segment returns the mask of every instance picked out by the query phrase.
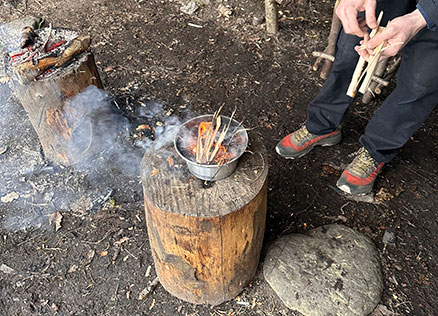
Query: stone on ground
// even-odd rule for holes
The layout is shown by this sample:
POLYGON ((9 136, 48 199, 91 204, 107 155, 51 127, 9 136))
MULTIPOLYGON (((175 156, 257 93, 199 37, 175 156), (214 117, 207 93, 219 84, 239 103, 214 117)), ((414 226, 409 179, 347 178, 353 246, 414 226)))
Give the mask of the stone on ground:
POLYGON ((306 234, 293 234, 282 237, 271 245, 264 263, 264 277, 287 307, 306 316, 365 316, 370 314, 380 301, 383 285, 380 262, 376 248, 370 239, 357 231, 342 225, 333 224, 324 226, 311 230, 306 234))

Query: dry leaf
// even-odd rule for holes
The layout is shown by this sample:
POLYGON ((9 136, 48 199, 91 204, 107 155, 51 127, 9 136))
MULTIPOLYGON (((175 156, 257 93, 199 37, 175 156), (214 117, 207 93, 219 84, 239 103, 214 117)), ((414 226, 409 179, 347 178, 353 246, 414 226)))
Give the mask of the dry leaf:
POLYGON ((61 223, 63 216, 58 212, 54 213, 53 213, 48 216, 49 218, 49 224, 55 224, 55 231, 58 231, 62 226, 61 227, 61 223))
POLYGON ((151 173, 151 175, 152 177, 156 175, 159 171, 158 169, 154 169, 151 173))
POLYGON ((103 257, 108 255, 108 251, 106 250, 103 251, 99 254, 103 257))

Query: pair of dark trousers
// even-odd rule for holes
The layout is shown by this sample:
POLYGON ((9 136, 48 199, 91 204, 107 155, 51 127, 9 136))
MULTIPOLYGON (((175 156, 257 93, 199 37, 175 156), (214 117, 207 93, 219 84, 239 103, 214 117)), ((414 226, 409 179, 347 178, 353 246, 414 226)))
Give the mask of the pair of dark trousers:
MULTIPOLYGON (((404 145, 430 114, 438 102, 438 32, 422 29, 404 48, 402 52, 402 61, 397 76, 397 86, 372 117, 360 139, 360 143, 370 152, 371 156, 379 162, 387 162, 394 158, 398 150, 404 145)), ((306 127, 312 134, 321 135, 334 131, 342 121, 353 99, 347 96, 346 92, 359 57, 354 48, 360 40, 357 36, 345 34, 341 29, 337 42, 335 60, 331 73, 317 96, 309 105, 306 127)), ((411 12, 410 1, 406 1, 404 9, 401 0, 397 12, 386 9, 385 13, 390 12, 390 19, 411 12)))

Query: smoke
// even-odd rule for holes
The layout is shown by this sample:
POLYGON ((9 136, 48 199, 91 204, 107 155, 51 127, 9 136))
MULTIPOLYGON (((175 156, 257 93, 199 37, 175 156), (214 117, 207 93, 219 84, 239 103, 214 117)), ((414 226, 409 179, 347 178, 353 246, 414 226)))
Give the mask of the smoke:
POLYGON ((38 138, 20 105, 14 102, 9 88, 5 85, 0 85, 0 114, 4 118, 0 124, 0 148, 7 148, 0 156, 0 193, 4 227, 11 230, 26 229, 32 227, 48 227, 48 215, 57 212, 73 211, 82 214, 98 211, 112 196, 119 202, 133 202, 141 199, 140 170, 141 159, 146 151, 155 151, 171 145, 176 131, 181 123, 180 119, 166 112, 162 103, 155 101, 145 103, 138 109, 137 118, 139 123, 151 125, 149 135, 141 135, 133 124, 116 109, 114 99, 110 94, 92 85, 68 101, 64 106, 74 108, 81 118, 73 127, 71 140, 66 143, 68 156, 76 158, 71 167, 63 167, 50 164, 43 157, 38 138))
POLYGON ((3 227, 12 230, 20 230, 35 227, 48 228, 50 214, 70 211, 82 216, 98 211, 112 198, 118 203, 135 202, 142 199, 142 190, 140 182, 140 163, 145 152, 156 151, 172 145, 175 134, 181 124, 181 120, 172 113, 176 110, 158 101, 130 98, 137 106, 127 103, 126 108, 135 108, 136 112, 129 119, 123 115, 114 96, 94 86, 90 86, 80 93, 66 102, 63 107, 71 124, 71 138, 65 142, 65 151, 71 162, 69 166, 62 166, 50 163, 45 156, 36 133, 22 106, 16 102, 12 91, 18 91, 13 80, 9 78, 6 69, 7 53, 20 51, 21 31, 25 25, 38 25, 39 21, 34 17, 16 22, 0 25, 0 217, 3 227), (69 118, 68 113, 75 113, 69 118))
MULTIPOLYGON (((172 143, 174 133, 180 124, 180 120, 172 115, 172 111, 166 110, 163 103, 151 100, 142 103, 131 122, 118 110, 113 96, 94 86, 90 86, 64 104, 65 109, 74 109, 75 117, 81 118, 73 122, 71 139, 65 143, 67 156, 74 158, 70 166, 59 166, 48 161, 44 155, 38 137, 31 124, 23 107, 15 100, 12 91, 16 91, 13 80, 8 78, 5 66, 5 53, 18 50, 19 46, 22 26, 0 25, 0 155, 0 217, 3 227, 12 230, 20 230, 35 227, 49 228, 49 214, 71 211, 83 216, 99 210, 112 198, 119 203, 138 201, 142 199, 142 190, 140 182, 140 163, 145 151, 157 150, 172 143), (147 133, 137 130, 137 126, 141 124, 151 126, 147 133)), ((35 23, 33 19, 23 23, 35 23)))

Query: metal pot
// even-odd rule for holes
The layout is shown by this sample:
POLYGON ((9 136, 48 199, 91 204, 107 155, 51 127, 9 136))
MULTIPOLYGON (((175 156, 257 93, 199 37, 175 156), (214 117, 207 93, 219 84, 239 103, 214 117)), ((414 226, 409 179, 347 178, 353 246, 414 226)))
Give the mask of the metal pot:
MULTIPOLYGON (((239 144, 239 149, 234 158, 227 162, 220 165, 214 164, 201 164, 191 160, 183 154, 182 139, 186 133, 185 137, 189 137, 188 133, 194 134, 197 130, 199 124, 204 121, 211 121, 214 115, 202 115, 191 119, 181 125, 174 139, 174 144, 176 151, 185 161, 190 172, 196 177, 202 180, 213 181, 221 180, 231 175, 236 168, 240 157, 246 150, 248 143, 248 135, 245 129, 239 132, 240 141, 239 144)), ((230 126, 230 131, 237 129, 243 129, 244 127, 237 121, 233 119, 230 126)), ((221 116, 222 124, 228 124, 230 120, 230 117, 221 116)))

